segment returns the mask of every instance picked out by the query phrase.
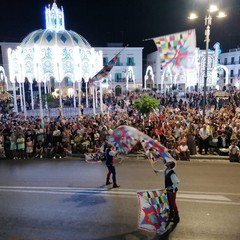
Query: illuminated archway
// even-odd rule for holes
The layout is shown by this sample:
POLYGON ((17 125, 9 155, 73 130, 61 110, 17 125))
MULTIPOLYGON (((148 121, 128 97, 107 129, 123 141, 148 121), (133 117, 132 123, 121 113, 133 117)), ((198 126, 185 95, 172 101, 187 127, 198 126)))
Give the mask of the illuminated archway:
POLYGON ((151 80, 152 80, 152 84, 154 87, 154 77, 153 70, 151 66, 148 66, 144 77, 144 87, 146 90, 147 81, 149 78, 150 75, 151 77, 150 81, 151 80))

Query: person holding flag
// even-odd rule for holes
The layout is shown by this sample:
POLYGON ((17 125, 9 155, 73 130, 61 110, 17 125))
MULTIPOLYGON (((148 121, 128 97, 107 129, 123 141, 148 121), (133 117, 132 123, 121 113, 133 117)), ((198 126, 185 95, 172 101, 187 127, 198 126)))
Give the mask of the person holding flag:
POLYGON ((165 163, 166 168, 163 170, 154 170, 154 171, 156 174, 161 173, 163 173, 165 177, 165 188, 166 188, 169 205, 170 211, 169 217, 169 221, 173 221, 175 224, 179 223, 180 219, 178 209, 176 202, 176 196, 178 189, 179 182, 180 182, 177 176, 174 167, 175 169, 175 163, 174 161, 170 161, 165 163))
POLYGON ((117 185, 116 178, 116 172, 114 164, 114 157, 116 156, 117 152, 112 150, 112 146, 111 144, 107 144, 107 145, 105 153, 106 165, 108 169, 108 171, 106 181, 106 185, 108 185, 112 184, 110 181, 110 177, 112 173, 113 186, 113 188, 117 188, 121 186, 117 185))

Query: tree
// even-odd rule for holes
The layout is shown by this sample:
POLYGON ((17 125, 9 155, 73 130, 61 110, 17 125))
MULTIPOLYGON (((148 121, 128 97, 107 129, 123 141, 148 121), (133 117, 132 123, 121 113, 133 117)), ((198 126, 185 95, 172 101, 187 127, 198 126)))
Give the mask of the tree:
POLYGON ((151 97, 147 95, 143 95, 142 97, 137 99, 134 101, 134 105, 140 113, 144 114, 148 116, 151 112, 153 112, 155 108, 158 108, 160 104, 158 99, 154 98, 151 97))

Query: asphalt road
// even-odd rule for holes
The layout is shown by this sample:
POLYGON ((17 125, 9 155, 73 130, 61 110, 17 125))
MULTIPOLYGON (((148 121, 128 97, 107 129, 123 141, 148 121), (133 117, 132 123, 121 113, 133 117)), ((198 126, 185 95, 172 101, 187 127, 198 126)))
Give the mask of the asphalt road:
MULTIPOLYGON (((116 164, 118 184, 122 187, 115 189, 104 186, 107 169, 103 163, 90 164, 76 159, 62 159, 46 160, 42 159, 32 160, 16 160, 0 161, 0 240, 137 240, 160 239, 157 235, 137 229, 138 211, 138 205, 136 191, 141 190, 158 189, 163 187, 163 176, 156 176, 147 160, 127 158, 116 164)), ((226 161, 213 161, 201 161, 177 162, 177 172, 181 182, 177 198, 181 221, 166 239, 173 240, 240 240, 240 164, 226 161)))

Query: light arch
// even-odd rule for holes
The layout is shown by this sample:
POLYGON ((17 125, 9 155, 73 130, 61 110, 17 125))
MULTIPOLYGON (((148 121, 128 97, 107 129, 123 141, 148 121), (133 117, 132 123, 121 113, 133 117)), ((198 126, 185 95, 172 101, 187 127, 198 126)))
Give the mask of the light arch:
POLYGON ((154 77, 153 70, 151 66, 148 66, 146 70, 146 72, 144 78, 144 87, 146 90, 146 83, 149 77, 149 74, 151 76, 151 80, 152 80, 154 86, 154 77))

